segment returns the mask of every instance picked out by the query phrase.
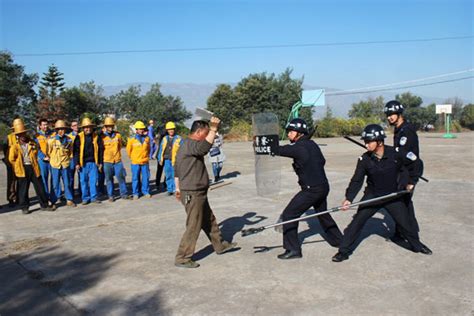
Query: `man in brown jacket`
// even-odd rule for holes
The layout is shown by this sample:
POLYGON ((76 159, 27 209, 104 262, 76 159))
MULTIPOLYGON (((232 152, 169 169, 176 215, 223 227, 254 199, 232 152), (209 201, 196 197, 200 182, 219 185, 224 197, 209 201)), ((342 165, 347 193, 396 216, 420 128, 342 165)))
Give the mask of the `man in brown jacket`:
POLYGON ((211 117, 210 125, 205 121, 194 121, 191 128, 191 133, 187 139, 184 139, 177 154, 175 165, 176 198, 184 205, 187 216, 186 223, 186 229, 182 237, 175 259, 175 266, 186 268, 196 268, 200 265, 191 259, 194 252, 197 240, 201 229, 205 232, 217 254, 223 254, 235 248, 237 244, 228 242, 223 240, 216 219, 208 202, 207 193, 209 186, 209 179, 207 170, 204 162, 204 158, 209 151, 214 141, 220 120, 216 117, 211 117))
POLYGON ((18 124, 14 126, 14 133, 16 140, 9 150, 9 161, 18 180, 18 192, 19 204, 22 210, 23 214, 30 214, 28 191, 31 182, 33 185, 40 202, 41 210, 51 211, 52 209, 48 207, 48 199, 41 179, 38 161, 38 144, 29 137, 23 124, 18 124))

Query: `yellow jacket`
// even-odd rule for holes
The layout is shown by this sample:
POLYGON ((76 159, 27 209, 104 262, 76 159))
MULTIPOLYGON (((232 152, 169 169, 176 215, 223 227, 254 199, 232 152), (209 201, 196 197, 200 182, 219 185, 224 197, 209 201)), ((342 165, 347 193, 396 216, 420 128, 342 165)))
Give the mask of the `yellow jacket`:
POLYGON ((149 163, 150 142, 150 138, 147 136, 142 136, 136 135, 132 138, 129 138, 127 145, 127 153, 131 160, 131 164, 137 164, 141 165, 149 163))
MULTIPOLYGON (((16 141, 9 149, 9 154, 8 159, 13 168, 16 177, 26 177, 25 170, 23 163, 23 156, 20 143, 16 141)), ((40 177, 40 169, 38 163, 37 157, 38 153, 38 149, 39 147, 35 141, 30 140, 28 144, 28 153, 30 161, 36 177, 40 177)))
MULTIPOLYGON (((85 143, 85 136, 84 132, 80 132, 77 136, 80 140, 79 162, 79 163, 82 168, 84 164, 83 159, 85 143)), ((94 151, 94 155, 95 161, 98 166, 99 163, 99 154, 98 137, 96 133, 93 133, 92 135, 94 151)))
POLYGON ((41 131, 37 133, 35 137, 37 142, 39 146, 39 150, 38 155, 39 153, 39 158, 42 160, 46 157, 47 153, 47 143, 49 138, 49 134, 46 134, 41 131))
POLYGON ((9 147, 16 143, 17 141, 16 137, 14 133, 10 133, 10 135, 9 133, 7 137, 8 143, 8 145, 9 147))
POLYGON ((68 168, 70 164, 71 158, 71 153, 73 150, 73 143, 72 139, 68 136, 64 135, 63 139, 60 138, 58 134, 48 140, 47 147, 47 154, 50 159, 50 163, 51 167, 58 169, 64 168, 68 168))
MULTIPOLYGON (((74 144, 74 141, 77 135, 78 134, 73 133, 75 132, 69 132, 71 133, 67 134, 68 137, 72 139, 72 143, 74 144)), ((71 160, 73 157, 73 150, 71 150, 71 155, 70 153, 71 160)))
POLYGON ((103 157, 103 163, 117 163, 121 161, 121 157, 122 139, 120 133, 114 131, 111 136, 106 133, 101 134, 101 136, 104 148, 103 157))
POLYGON ((182 142, 182 138, 178 135, 174 135, 172 139, 169 135, 166 135, 161 141, 158 153, 158 160, 162 165, 164 160, 164 156, 163 155, 168 143, 169 139, 171 138, 172 144, 171 160, 173 167, 176 159, 176 155, 182 142))

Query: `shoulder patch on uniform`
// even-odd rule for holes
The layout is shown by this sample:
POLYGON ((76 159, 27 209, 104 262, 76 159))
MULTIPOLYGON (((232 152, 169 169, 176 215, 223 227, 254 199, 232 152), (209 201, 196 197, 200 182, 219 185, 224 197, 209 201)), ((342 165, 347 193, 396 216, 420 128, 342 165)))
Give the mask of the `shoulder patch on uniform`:
POLYGON ((400 145, 403 146, 405 145, 407 141, 407 137, 403 136, 404 137, 401 137, 400 141, 400 145))
POLYGON ((413 152, 408 152, 406 156, 407 158, 413 161, 414 161, 418 158, 417 157, 413 152))

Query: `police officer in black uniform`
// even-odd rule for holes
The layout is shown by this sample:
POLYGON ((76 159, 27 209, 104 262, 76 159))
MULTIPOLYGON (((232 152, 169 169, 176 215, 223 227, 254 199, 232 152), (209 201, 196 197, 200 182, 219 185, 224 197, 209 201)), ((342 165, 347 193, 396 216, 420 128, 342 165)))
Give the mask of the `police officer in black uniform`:
MULTIPOLYGON (((316 212, 327 210, 327 196, 329 192, 329 186, 324 169, 325 159, 318 145, 310 139, 306 122, 303 119, 295 118, 288 124, 286 129, 291 144, 278 147, 277 155, 285 157, 293 158, 293 167, 298 177, 298 182, 301 187, 301 191, 296 194, 284 210, 281 216, 281 220, 285 221, 300 217, 306 211, 313 205, 316 212)), ((283 225, 283 245, 285 252, 277 256, 280 259, 302 258, 301 244, 298 237, 298 222, 283 225)), ((325 214, 318 217, 319 222, 325 233, 327 242, 333 246, 338 247, 342 239, 342 235, 337 225, 333 219, 329 214, 325 214)))
MULTIPOLYGON (((417 137, 416 128, 403 117, 404 106, 398 101, 393 100, 388 102, 387 102, 384 108, 384 112, 390 125, 395 127, 394 132, 393 146, 403 155, 405 155, 411 152, 417 156, 420 160, 418 135, 417 137)), ((415 214, 413 203, 412 200, 413 190, 411 194, 406 196, 405 200, 407 204, 409 213, 409 219, 416 229, 416 232, 419 232, 419 226, 415 214)), ((405 240, 405 238, 401 232, 398 225, 395 225, 395 234, 392 238, 392 241, 399 242, 405 240)), ((410 168, 411 164, 406 167, 410 168)))
MULTIPOLYGON (((367 184, 362 200, 366 200, 396 192, 400 190, 412 190, 421 173, 421 162, 411 151, 404 156, 391 147, 384 145, 385 134, 381 126, 376 124, 370 124, 364 128, 361 139, 365 142, 368 151, 360 157, 354 174, 346 191, 346 196, 342 206, 350 205, 362 187, 365 176, 367 176, 367 184), (409 170, 406 165, 410 166, 409 170)), ((344 231, 344 236, 338 251, 331 261, 340 262, 348 259, 351 252, 353 244, 358 238, 366 221, 374 215, 379 209, 384 208, 388 211, 398 225, 414 252, 420 252, 424 254, 431 254, 431 250, 421 243, 415 228, 409 219, 407 207, 403 197, 371 204, 360 206, 349 225, 344 231)))

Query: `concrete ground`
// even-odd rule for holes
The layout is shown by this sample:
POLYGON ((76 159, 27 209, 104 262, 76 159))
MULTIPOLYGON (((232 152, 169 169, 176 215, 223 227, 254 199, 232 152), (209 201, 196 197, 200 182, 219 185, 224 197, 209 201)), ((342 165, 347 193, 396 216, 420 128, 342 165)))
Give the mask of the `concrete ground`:
MULTIPOLYGON (((431 256, 413 253, 385 240, 392 234, 393 222, 383 212, 376 215, 365 227, 359 245, 349 260, 342 263, 330 262, 336 250, 323 241, 318 222, 314 218, 300 224, 300 236, 303 241, 303 259, 283 262, 275 257, 282 252, 281 235, 270 229, 255 235, 241 238, 240 229, 273 223, 289 200, 298 190, 290 160, 281 158, 282 185, 280 193, 269 199, 256 196, 254 173, 254 160, 251 143, 227 143, 224 148, 227 158, 223 171, 225 181, 233 183, 209 192, 209 199, 226 239, 238 242, 240 250, 222 255, 215 255, 204 234, 200 236, 195 256, 201 267, 197 269, 181 269, 174 266, 174 258, 185 223, 184 209, 173 197, 154 191, 152 198, 135 201, 121 200, 74 208, 62 207, 53 213, 36 211, 29 215, 22 215, 21 211, 8 209, 5 205, 6 175, 5 168, 0 168, 0 233, 0 315, 73 315, 86 314, 109 315, 322 315, 326 314, 403 315, 473 315, 473 195, 474 191, 473 158, 474 133, 462 133, 455 139, 442 139, 440 134, 420 134, 420 141, 428 183, 419 182, 414 199, 422 239, 435 253, 431 256)), ((326 170, 332 188, 328 200, 330 206, 339 206, 362 149, 340 138, 317 140, 327 145, 322 150, 327 160, 326 170)), ((333 213, 341 230, 347 226, 354 211, 333 213)), ((156 161, 151 161, 152 175, 156 169, 156 161)), ((130 166, 127 160, 126 164, 130 179, 130 166)))

